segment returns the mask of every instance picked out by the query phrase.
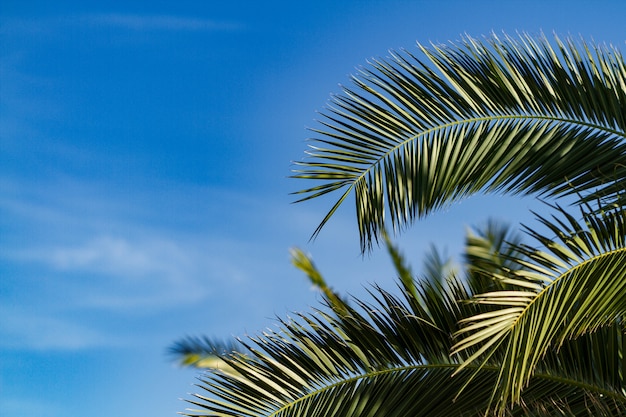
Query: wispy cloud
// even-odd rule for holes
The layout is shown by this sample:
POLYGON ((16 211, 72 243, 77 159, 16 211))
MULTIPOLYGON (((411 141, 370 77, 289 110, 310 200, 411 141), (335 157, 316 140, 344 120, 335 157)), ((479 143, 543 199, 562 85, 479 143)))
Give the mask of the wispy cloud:
MULTIPOLYGON (((211 201, 211 197, 220 201, 220 206, 209 207, 197 204, 193 195, 203 191, 179 185, 167 191, 173 207, 165 207, 162 188, 154 194, 148 189, 138 190, 131 200, 127 194, 119 195, 92 182, 75 184, 70 181, 35 183, 6 179, 0 180, 0 228, 4 237, 0 240, 0 270, 3 276, 3 289, 0 300, 0 348, 38 350, 72 350, 111 345, 112 341, 128 344, 141 343, 139 334, 130 334, 122 323, 153 319, 175 311, 193 311, 195 305, 214 312, 233 304, 224 294, 247 306, 271 302, 251 288, 260 280, 274 278, 277 264, 287 269, 286 246, 279 257, 269 257, 259 242, 252 242, 241 236, 227 236, 224 227, 217 228, 203 221, 206 216, 216 219, 216 224, 223 223, 224 215, 210 210, 227 210, 235 214, 234 206, 245 204, 238 195, 218 194, 214 189, 197 201, 211 201)), ((240 206, 243 217, 258 210, 240 206)), ((145 328, 141 331, 148 334, 154 328, 145 328)))
POLYGON ((180 305, 197 303, 210 297, 215 289, 227 282, 231 284, 245 281, 247 273, 225 254, 231 251, 227 242, 180 236, 168 239, 154 234, 150 237, 124 236, 113 236, 109 235, 90 237, 77 244, 67 245, 55 243, 18 250, 9 250, 5 256, 13 262, 35 266, 58 280, 58 286, 65 287, 64 281, 73 282, 73 288, 67 288, 69 294, 75 293, 74 298, 67 295, 74 308, 109 310, 131 309, 135 311, 153 312, 180 305), (78 284, 73 280, 68 277, 78 277, 78 284))
POLYGON ((77 21, 99 26, 111 26, 140 31, 147 30, 186 31, 231 31, 241 29, 242 25, 238 23, 205 19, 183 17, 162 15, 136 15, 111 13, 111 14, 88 15, 79 17, 77 21))
POLYGON ((260 265, 272 269, 276 263, 287 268, 287 243, 282 250, 281 257, 268 261, 264 244, 228 227, 229 222, 244 224, 251 221, 250 214, 270 218, 271 207, 263 214, 254 199, 239 194, 189 187, 180 184, 168 190, 161 188, 154 193, 148 189, 138 190, 130 200, 127 194, 117 195, 102 184, 66 182, 39 184, 7 179, 0 181, 0 212, 10 223, 0 221, 0 227, 4 228, 4 238, 0 243, 0 262, 15 268, 27 267, 38 272, 30 275, 33 282, 55 282, 53 291, 64 292, 67 308, 111 310, 130 308, 147 312, 156 312, 179 305, 192 304, 220 295, 221 291, 242 285, 256 277, 260 265), (226 210, 232 218, 224 222, 226 210), (218 206, 210 201, 220 201, 218 206))
POLYGON ((244 29, 244 24, 234 21, 218 20, 170 15, 148 15, 113 13, 106 13, 102 14, 64 15, 42 18, 18 19, 0 19, 0 33, 8 35, 27 34, 48 35, 62 29, 70 27, 103 28, 116 28, 137 31, 177 31, 200 32, 229 32, 244 29))
POLYGON ((22 254, 27 259, 41 261, 57 269, 65 271, 84 271, 119 275, 123 275, 129 278, 151 275, 173 275, 178 271, 188 269, 190 259, 181 250, 174 242, 160 241, 132 242, 125 238, 108 236, 101 236, 88 241, 81 245, 75 246, 50 248, 22 254))

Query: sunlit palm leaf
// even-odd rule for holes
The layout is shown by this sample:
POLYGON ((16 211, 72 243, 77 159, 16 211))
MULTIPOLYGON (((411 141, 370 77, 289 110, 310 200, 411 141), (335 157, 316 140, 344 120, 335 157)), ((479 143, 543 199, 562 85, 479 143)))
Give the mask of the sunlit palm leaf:
MULTIPOLYGON (((220 356, 234 371, 230 372, 212 371, 200 380, 199 386, 207 392, 197 394, 191 402, 196 407, 187 414, 195 416, 338 416, 482 416, 487 410, 500 373, 500 361, 505 352, 492 355, 481 368, 471 364, 462 370, 457 358, 448 355, 458 320, 473 313, 488 311, 483 305, 458 302, 469 297, 464 284, 450 276, 446 287, 437 282, 407 284, 406 279, 401 279, 401 295, 396 296, 377 288, 371 291, 375 303, 353 300, 355 308, 337 296, 324 297, 331 311, 318 310, 315 314, 302 314, 293 319, 281 321, 280 329, 240 342, 245 355, 235 353, 220 356), (476 371, 478 376, 465 385, 476 371)), ((522 396, 522 401, 503 411, 506 416, 599 416, 618 416, 626 413, 626 400, 617 395, 611 385, 596 384, 588 375, 590 368, 577 371, 570 366, 568 372, 559 372, 560 362, 586 356, 582 345, 570 346, 566 344, 562 353, 550 352, 549 360, 539 365, 522 396)), ((319 283, 325 284, 314 265, 299 252, 294 252, 296 263, 319 283)), ((408 270, 396 249, 389 246, 401 275, 408 270)), ((608 355, 608 359, 595 361, 601 370, 609 367, 614 355, 608 355)), ((610 340, 606 337, 590 342, 589 346, 610 340)), ((618 356, 623 352, 621 346, 610 352, 618 356)))
MULTIPOLYGON (((236 403, 220 404, 210 398, 199 395, 194 403, 199 409, 189 411, 189 415, 198 416, 323 416, 377 417, 382 416, 431 416, 435 417, 462 416, 484 416, 489 399, 490 389, 496 381, 498 368, 482 368, 479 380, 459 396, 457 394, 464 379, 462 374, 452 377, 455 365, 426 365, 385 370, 378 373, 365 374, 336 381, 326 381, 325 387, 307 391, 297 399, 288 397, 278 400, 272 398, 263 405, 253 406, 253 401, 259 402, 258 392, 252 398, 240 393, 249 389, 244 385, 231 387, 229 392, 237 392, 236 403), (240 406, 247 403, 251 405, 240 406)), ((539 377, 535 379, 526 396, 528 403, 506 410, 505 416, 552 416, 556 415, 577 416, 621 416, 626 409, 622 403, 613 403, 580 388, 539 377)), ((217 384, 209 379, 203 379, 203 384, 214 389, 217 384)))
MULTIPOLYGON (((613 352, 623 355, 624 326, 626 314, 626 213, 622 207, 612 211, 594 215, 589 208, 583 211, 584 223, 580 223, 562 209, 558 209, 562 217, 549 220, 539 216, 540 221, 556 236, 556 240, 533 231, 527 231, 546 249, 542 251, 523 246, 515 247, 527 260, 517 259, 518 269, 503 268, 493 276, 512 288, 475 295, 473 302, 498 308, 460 321, 465 326, 456 334, 461 338, 453 348, 455 352, 471 349, 472 353, 463 365, 505 353, 496 393, 496 397, 501 412, 506 405, 520 400, 523 390, 529 383, 535 369, 546 355, 567 343, 570 349, 578 349, 583 358, 582 346, 567 341, 608 326, 613 326, 612 334, 606 335, 614 347, 593 342, 586 354, 605 355, 617 366, 612 370, 600 365, 593 372, 611 385, 616 400, 624 401, 626 389, 623 373, 623 359, 614 359, 613 352)), ((580 372, 581 364, 575 360, 568 366, 580 372)))
POLYGON ((353 78, 355 88, 345 87, 342 95, 335 96, 325 111, 306 159, 297 163, 294 178, 318 180, 318 185, 298 191, 302 201, 342 190, 339 198, 313 234, 318 233, 350 193, 355 195, 357 218, 363 251, 377 240, 388 216, 395 230, 401 229, 423 215, 471 194, 494 191, 558 196, 576 192, 583 193, 583 199, 612 196, 625 188, 626 161, 626 65, 619 51, 608 47, 555 39, 555 47, 544 37, 536 39, 525 35, 517 39, 492 37, 483 42, 467 37, 462 43, 443 46, 420 47, 421 58, 406 52, 392 54, 390 59, 374 61, 353 78))

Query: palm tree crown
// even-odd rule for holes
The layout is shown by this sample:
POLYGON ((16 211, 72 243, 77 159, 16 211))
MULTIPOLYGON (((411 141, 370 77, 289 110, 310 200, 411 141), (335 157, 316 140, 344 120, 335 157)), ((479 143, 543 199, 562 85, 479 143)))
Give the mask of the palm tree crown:
POLYGON ((293 261, 321 291, 325 306, 313 312, 278 321, 280 327, 226 346, 206 339, 183 340, 173 350, 186 363, 209 369, 198 385, 208 394, 196 394, 190 416, 554 416, 626 416, 626 204, 623 197, 626 181, 626 63, 617 49, 588 43, 522 35, 517 38, 492 36, 482 41, 467 37, 459 44, 419 46, 420 56, 404 51, 373 62, 353 78, 355 86, 334 97, 325 111, 305 160, 297 163, 296 178, 318 181, 300 192, 302 201, 337 192, 339 197, 313 234, 317 235, 344 200, 353 192, 363 252, 382 237, 393 260, 399 281, 399 295, 373 286, 370 302, 336 295, 305 254, 294 250, 293 261), (492 223, 467 235, 464 262, 455 269, 433 254, 424 274, 416 278, 385 233, 387 217, 396 231, 436 209, 478 192, 524 193, 550 197, 575 196, 574 210, 547 204, 551 217, 536 214, 536 226, 524 226, 527 242, 500 225, 492 223))

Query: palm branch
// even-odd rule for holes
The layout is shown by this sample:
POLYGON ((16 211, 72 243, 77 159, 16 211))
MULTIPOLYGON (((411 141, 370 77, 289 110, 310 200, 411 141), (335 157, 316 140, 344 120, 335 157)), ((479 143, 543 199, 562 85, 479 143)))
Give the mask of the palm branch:
POLYGON ((206 337, 193 337, 189 336, 176 342, 168 349, 168 353, 175 358, 176 358, 181 366, 203 369, 218 369, 223 372, 234 372, 234 370, 227 365, 221 358, 232 353, 237 352, 241 355, 241 346, 232 341, 226 342, 206 337))
MULTIPOLYGON (((258 336, 239 340, 240 350, 229 354, 210 348, 229 366, 228 370, 210 368, 198 385, 205 393, 197 393, 191 402, 195 408, 186 412, 193 416, 418 416, 480 416, 491 411, 494 388, 501 381, 501 367, 508 357, 504 348, 481 354, 479 346, 469 345, 456 355, 449 356, 460 319, 496 311, 490 304, 462 302, 472 297, 472 287, 458 276, 449 276, 447 282, 407 279, 409 269, 395 247, 388 245, 399 276, 399 296, 377 287, 371 289, 372 303, 353 298, 349 302, 336 294, 327 285, 312 262, 300 252, 294 252, 295 263, 316 283, 321 286, 326 308, 280 321, 280 329, 269 330, 258 336)), ((563 342, 561 350, 549 349, 534 369, 518 401, 499 411, 505 416, 601 416, 619 416, 626 412, 626 402, 620 368, 624 370, 622 328, 606 326, 596 332, 563 342)), ((482 280, 472 284, 476 290, 490 288, 482 280)), ((484 246, 494 244, 485 238, 484 246)), ((525 253, 520 256, 520 262, 527 258, 525 253)))
POLYGON ((462 42, 427 47, 419 44, 419 57, 407 51, 393 52, 388 59, 373 61, 352 78, 354 87, 343 87, 343 93, 333 97, 327 108, 321 112, 320 126, 311 130, 319 136, 313 138, 305 160, 297 162, 293 177, 315 181, 316 185, 297 191, 303 201, 331 193, 340 195, 314 232, 315 237, 347 197, 354 192, 362 251, 368 249, 379 237, 389 217, 394 230, 399 230, 432 211, 479 192, 518 193, 554 197, 580 193, 584 202, 601 197, 609 203, 626 188, 626 64, 620 52, 612 47, 555 38, 553 44, 545 37, 522 35, 517 38, 492 36, 482 41, 467 37, 462 42))
POLYGON ((526 229, 530 236, 541 245, 543 249, 517 244, 513 247, 522 257, 509 257, 509 266, 499 265, 492 273, 492 278, 509 286, 505 289, 475 294, 472 302, 495 308, 485 313, 479 313, 460 320, 462 327, 456 334, 458 338, 452 353, 470 350, 460 369, 475 362, 487 361, 493 354, 502 365, 493 395, 501 412, 506 405, 520 401, 524 390, 536 374, 536 369, 549 363, 553 368, 562 367, 560 374, 574 375, 582 373, 608 390, 606 395, 622 402, 626 395, 626 367, 621 355, 626 336, 626 216, 625 207, 599 212, 583 204, 581 211, 582 222, 577 220, 561 207, 555 207, 559 215, 549 219, 538 215, 540 221, 554 237, 549 237, 534 230, 526 229))

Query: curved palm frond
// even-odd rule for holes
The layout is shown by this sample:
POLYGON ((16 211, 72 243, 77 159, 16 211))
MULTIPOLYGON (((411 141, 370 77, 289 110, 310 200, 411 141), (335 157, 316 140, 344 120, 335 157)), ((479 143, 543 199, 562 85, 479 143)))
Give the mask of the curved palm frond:
MULTIPOLYGON (((426 415, 431 416, 482 416, 488 411, 493 389, 500 376, 500 361, 505 352, 486 357, 483 366, 461 364, 462 355, 452 357, 448 355, 459 318, 490 309, 484 305, 460 302, 470 296, 461 280, 451 277, 445 286, 438 282, 411 282, 401 276, 399 297, 376 287, 371 290, 373 304, 353 299, 353 306, 327 288, 322 293, 330 311, 318 310, 313 314, 300 314, 294 319, 281 321, 279 331, 269 330, 259 336, 239 341, 242 353, 219 355, 234 371, 213 370, 200 380, 199 387, 206 391, 190 401, 197 408, 186 413, 193 416, 382 416, 426 415)), ((559 361, 570 359, 555 353, 550 360, 537 367, 522 395, 522 400, 503 411, 506 416, 618 416, 626 413, 626 397, 615 395, 611 387, 597 384, 583 372, 559 373, 559 361)), ((324 287, 325 282, 313 264, 300 252, 294 252, 295 263, 324 287)), ((409 272, 397 250, 388 245, 400 276, 409 272)), ((571 346, 561 350, 570 355, 583 354, 584 349, 571 346)), ((622 345, 614 344, 616 354, 623 354, 622 345)))
POLYGON ((293 177, 318 181, 317 185, 296 192, 303 201, 338 191, 339 198, 314 232, 315 237, 347 197, 354 191, 362 251, 370 248, 385 227, 387 215, 396 231, 434 210, 477 192, 531 193, 550 197, 582 193, 583 199, 606 198, 609 202, 626 187, 626 62, 618 50, 606 46, 555 39, 556 47, 546 38, 523 35, 516 39, 506 36, 502 39, 494 35, 483 41, 467 37, 459 44, 427 47, 419 45, 422 56, 417 57, 407 52, 394 53, 386 60, 376 60, 353 77, 354 88, 344 87, 322 114, 321 127, 312 130, 321 136, 314 139, 307 153, 310 158, 297 162, 293 177))
POLYGON ((556 207, 561 216, 551 220, 538 216, 540 220, 556 238, 549 238, 528 228, 528 233, 545 248, 543 251, 526 246, 516 246, 515 250, 523 254, 523 258, 511 259, 518 265, 517 269, 502 268, 493 277, 508 285, 509 289, 476 294, 472 302, 494 308, 490 311, 474 315, 460 321, 463 326, 456 334, 460 339, 452 349, 456 353, 471 349, 461 368, 477 361, 486 361, 493 356, 498 357, 502 367, 494 394, 500 412, 509 404, 519 401, 535 372, 546 357, 567 345, 564 355, 570 355, 570 361, 552 357, 552 366, 569 366, 572 374, 582 372, 610 386, 613 398, 622 402, 626 397, 626 385, 623 372, 626 365, 622 357, 616 357, 613 353, 623 354, 624 333, 626 328, 626 213, 624 206, 608 212, 594 212, 589 206, 582 206, 583 222, 579 222, 560 207, 556 207), (609 364, 582 370, 595 360, 586 355, 587 365, 581 364, 579 355, 584 353, 605 356, 609 364), (606 326, 614 328, 608 334, 600 333, 595 339, 588 334, 596 332, 606 326), (577 343, 570 341, 584 335, 589 338, 577 343), (602 345, 601 336, 611 343, 602 345))

